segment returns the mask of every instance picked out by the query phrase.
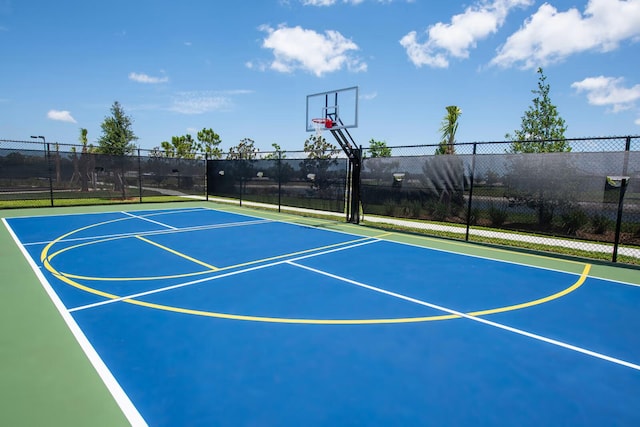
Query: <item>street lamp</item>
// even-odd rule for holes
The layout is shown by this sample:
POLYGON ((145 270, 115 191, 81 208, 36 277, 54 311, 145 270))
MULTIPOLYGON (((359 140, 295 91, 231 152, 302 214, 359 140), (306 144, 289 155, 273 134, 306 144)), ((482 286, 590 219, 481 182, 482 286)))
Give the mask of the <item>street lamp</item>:
POLYGON ((34 139, 42 139, 44 147, 46 159, 47 160, 49 180, 50 196, 50 202, 52 207, 54 206, 53 197, 53 191, 52 174, 50 157, 49 148, 46 142, 46 140, 44 136, 33 136, 32 134, 31 138, 34 139))
POLYGON ((33 136, 32 134, 31 138, 34 139, 42 139, 44 146, 45 144, 45 150, 46 148, 46 140, 44 136, 33 136))

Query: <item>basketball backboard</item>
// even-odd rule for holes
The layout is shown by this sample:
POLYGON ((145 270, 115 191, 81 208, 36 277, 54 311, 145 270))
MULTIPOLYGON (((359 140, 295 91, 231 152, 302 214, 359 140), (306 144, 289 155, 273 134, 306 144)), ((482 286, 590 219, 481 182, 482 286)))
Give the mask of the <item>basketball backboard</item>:
POLYGON ((358 87, 352 87, 313 94, 306 97, 306 131, 309 132, 317 130, 317 124, 314 124, 314 119, 325 119, 327 122, 327 128, 335 129, 354 128, 358 126, 358 87))

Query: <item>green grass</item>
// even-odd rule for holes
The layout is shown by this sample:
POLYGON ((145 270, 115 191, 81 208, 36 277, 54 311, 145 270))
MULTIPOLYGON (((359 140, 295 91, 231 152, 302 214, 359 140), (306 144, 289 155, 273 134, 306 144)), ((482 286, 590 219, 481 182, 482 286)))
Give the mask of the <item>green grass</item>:
MULTIPOLYGON (((140 200, 138 196, 125 199, 117 198, 103 198, 99 197, 85 198, 54 198, 54 207, 71 206, 103 205, 112 204, 124 204, 139 203, 140 200)), ((31 199, 27 200, 0 200, 0 209, 7 208, 26 208, 49 207, 51 206, 49 199, 31 199)), ((168 202, 187 201, 184 197, 176 196, 154 195, 156 196, 143 196, 142 203, 168 202)))
MULTIPOLYGON (((581 249, 547 245, 533 242, 496 238, 491 238, 482 236, 472 235, 469 242, 478 243, 482 243, 501 246, 509 248, 515 248, 570 256, 575 257, 606 261, 611 261, 613 249, 612 245, 600 242, 584 242, 587 243, 596 243, 606 245, 611 247, 611 252, 601 252, 582 250, 581 249)), ((456 240, 464 240, 464 234, 439 230, 425 229, 423 228, 375 222, 367 222, 366 220, 362 223, 368 226, 390 231, 403 232, 433 237, 438 237, 456 240)), ((617 262, 635 265, 640 265, 640 259, 623 255, 618 255, 617 262)), ((535 236, 549 238, 551 236, 538 235, 526 233, 522 233, 507 231, 511 234, 516 234, 534 238, 535 236)), ((506 232, 506 230, 498 229, 483 228, 481 229, 499 232, 506 232)), ((563 237, 564 240, 581 241, 576 239, 568 239, 563 237)), ((441 225, 453 226, 453 224, 446 223, 441 225)), ((459 227, 463 231, 466 227, 459 227)))
MULTIPOLYGON (((547 245, 531 242, 471 235, 470 242, 502 246, 506 248, 523 249, 530 251, 541 252, 588 259, 606 261, 611 262, 613 247, 610 243, 587 241, 565 236, 556 238, 577 242, 594 243, 610 246, 612 251, 606 253, 559 246, 547 245)), ((403 232, 425 236, 442 238, 463 241, 465 237, 466 225, 453 223, 428 221, 405 218, 393 218, 415 223, 416 227, 368 221, 365 215, 361 222, 364 225, 383 230, 403 232), (416 225, 425 223, 458 228, 459 232, 425 229, 416 225)), ((473 230, 482 230, 506 233, 528 237, 555 238, 553 236, 536 233, 514 231, 502 228, 495 228, 474 226, 473 230)), ((320 211, 312 212, 299 212, 290 207, 282 206, 282 212, 287 212, 306 217, 330 220, 336 220, 335 216, 324 214, 320 211)), ((617 262, 633 265, 640 265, 640 259, 618 254, 617 262)), ((277 211, 277 206, 251 206, 251 209, 273 211, 277 211)), ((238 199, 226 199, 225 203, 238 204, 238 199)))

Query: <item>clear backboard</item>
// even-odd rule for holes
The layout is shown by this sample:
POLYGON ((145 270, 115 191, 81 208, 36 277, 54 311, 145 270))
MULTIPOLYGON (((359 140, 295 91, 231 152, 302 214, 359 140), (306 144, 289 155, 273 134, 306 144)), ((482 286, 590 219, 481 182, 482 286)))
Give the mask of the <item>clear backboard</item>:
POLYGON ((322 120, 324 126, 328 129, 335 129, 354 128, 358 126, 358 86, 313 94, 306 97, 306 132, 316 131, 318 123, 322 120))

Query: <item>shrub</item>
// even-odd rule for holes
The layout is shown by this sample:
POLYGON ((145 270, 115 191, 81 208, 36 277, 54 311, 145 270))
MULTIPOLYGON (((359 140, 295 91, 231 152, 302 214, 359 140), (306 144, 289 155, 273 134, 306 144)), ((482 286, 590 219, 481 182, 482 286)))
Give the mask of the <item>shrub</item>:
POLYGON ((497 207, 492 203, 491 203, 489 207, 488 212, 489 218, 492 226, 499 227, 503 225, 506 221, 508 216, 506 209, 497 207))
POLYGON ((464 220, 470 225, 477 225, 480 214, 480 209, 478 208, 472 208, 469 216, 467 211, 464 211, 464 220))
POLYGON ((386 200, 383 205, 383 215, 386 216, 393 216, 395 209, 396 203, 392 200, 386 200))
POLYGON ((578 208, 574 208, 569 211, 561 215, 561 221, 562 227, 565 232, 570 235, 575 235, 577 231, 589 223, 589 219, 582 209, 578 208))
POLYGON ((429 213, 434 221, 444 221, 449 214, 449 207, 447 203, 436 200, 430 200, 427 204, 426 209, 429 213))
POLYGON ((432 206, 432 216, 433 220, 438 221, 444 221, 446 218, 448 214, 448 207, 446 203, 440 202, 435 202, 432 206))
POLYGON ((412 200, 410 204, 411 217, 414 218, 420 218, 420 216, 422 209, 422 204, 420 200, 412 200))
POLYGON ((594 233, 598 234, 602 234, 606 232, 610 228, 613 223, 613 221, 603 215, 597 215, 591 218, 591 224, 593 228, 594 233))

